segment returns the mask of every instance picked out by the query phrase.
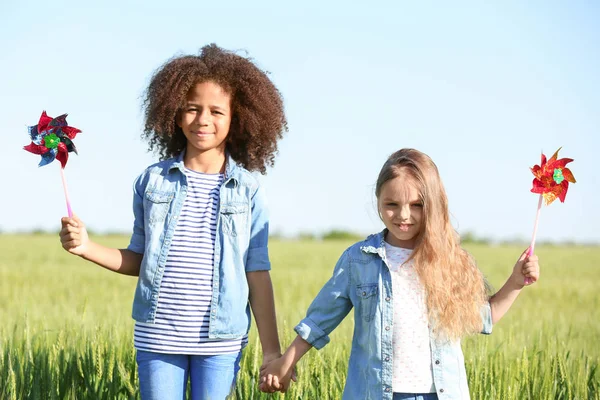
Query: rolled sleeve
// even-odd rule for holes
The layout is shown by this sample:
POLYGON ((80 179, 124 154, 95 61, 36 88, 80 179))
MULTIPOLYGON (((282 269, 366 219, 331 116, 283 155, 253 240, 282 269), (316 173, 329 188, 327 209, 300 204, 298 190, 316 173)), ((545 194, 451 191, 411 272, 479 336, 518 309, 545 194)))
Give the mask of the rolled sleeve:
POLYGON ((127 249, 138 254, 143 254, 145 249, 144 213, 143 204, 143 188, 141 181, 142 175, 135 180, 133 187, 133 207, 134 219, 133 232, 127 249))
POLYGON ((322 348, 330 342, 330 338, 324 331, 319 328, 317 324, 307 317, 302 320, 294 329, 299 336, 310 344, 318 350, 322 348))
POLYGON ((481 333, 484 334, 491 334, 492 332, 493 327, 492 318, 491 307, 489 302, 487 302, 481 307, 480 311, 483 324, 483 325, 481 333))
POLYGON ((249 244, 246 260, 245 271, 249 272, 266 270, 270 270, 271 266, 268 254, 269 218, 265 192, 263 188, 259 186, 252 198, 250 235, 249 244))
POLYGON ((295 331, 305 340, 317 349, 324 347, 330 340, 329 335, 341 322, 352 309, 352 303, 349 297, 349 272, 348 251, 346 251, 337 262, 333 275, 320 291, 309 307, 305 318, 295 327, 295 331))
POLYGON ((268 247, 261 247, 259 248, 250 248, 247 255, 246 272, 263 271, 267 271, 271 269, 271 266, 268 254, 268 247))

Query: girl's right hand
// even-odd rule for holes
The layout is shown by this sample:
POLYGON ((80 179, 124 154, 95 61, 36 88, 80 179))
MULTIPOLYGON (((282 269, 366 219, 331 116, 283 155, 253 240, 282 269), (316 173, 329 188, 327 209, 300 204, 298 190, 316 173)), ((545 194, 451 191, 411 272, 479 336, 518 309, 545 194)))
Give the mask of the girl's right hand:
POLYGON ((62 217, 61 222, 62 228, 59 235, 63 248, 72 254, 83 256, 88 249, 89 239, 87 231, 84 224, 75 214, 72 218, 68 217, 62 217))
POLYGON ((514 267, 510 278, 520 288, 531 285, 539 279, 540 272, 539 261, 538 257, 534 254, 529 255, 530 248, 529 247, 521 254, 514 267))

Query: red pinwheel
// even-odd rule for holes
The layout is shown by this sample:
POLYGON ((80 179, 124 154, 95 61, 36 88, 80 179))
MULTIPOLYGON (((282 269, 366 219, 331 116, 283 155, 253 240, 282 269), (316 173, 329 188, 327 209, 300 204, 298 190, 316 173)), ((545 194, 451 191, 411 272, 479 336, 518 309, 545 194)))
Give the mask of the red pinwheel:
POLYGON ((68 125, 66 119, 67 113, 55 118, 50 117, 43 111, 38 124, 28 128, 32 142, 28 145, 24 147, 25 150, 35 154, 41 155, 42 159, 38 166, 43 166, 52 162, 55 158, 59 160, 63 169, 68 161, 68 153, 73 152, 77 153, 76 147, 72 141, 80 130, 68 125))
POLYGON ((562 202, 564 202, 569 186, 569 182, 577 183, 571 171, 564 166, 574 160, 567 158, 558 159, 558 154, 560 147, 548 161, 543 153, 541 156, 541 164, 532 166, 531 170, 535 177, 533 181, 533 187, 530 192, 541 194, 543 196, 546 206, 550 204, 557 198, 562 202))
POLYGON ((533 185, 531 192, 539 194, 539 198, 537 211, 532 238, 528 254, 532 255, 534 251, 536 237, 540 213, 542 206, 542 201, 545 200, 545 204, 549 205, 557 198, 562 202, 564 202, 568 189, 569 183, 575 183, 576 181, 570 169, 566 168, 567 164, 573 161, 573 159, 567 158, 558 159, 558 153, 561 149, 560 147, 548 161, 542 152, 540 165, 534 165, 531 170, 534 176, 533 185))
POLYGON ((68 194, 66 182, 63 170, 67 163, 68 159, 68 153, 73 152, 77 153, 73 140, 77 134, 81 132, 79 129, 69 126, 66 120, 67 113, 55 118, 49 117, 44 110, 37 125, 31 126, 28 128, 31 141, 30 145, 24 146, 25 150, 34 154, 41 155, 40 167, 46 165, 58 158, 61 165, 60 170, 69 218, 73 216, 68 194))

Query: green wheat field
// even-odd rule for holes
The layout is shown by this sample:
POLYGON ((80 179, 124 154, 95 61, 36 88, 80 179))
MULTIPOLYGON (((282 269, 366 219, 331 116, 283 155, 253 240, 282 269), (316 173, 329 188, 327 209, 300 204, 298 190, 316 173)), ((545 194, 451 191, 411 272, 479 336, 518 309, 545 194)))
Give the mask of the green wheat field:
MULTIPOLYGON (((0 399, 138 399, 135 355, 132 342, 133 322, 130 315, 135 279, 106 271, 63 252, 57 235, 0 235, 0 399)), ((540 258, 541 280, 532 287, 525 289, 509 313, 495 327, 492 336, 479 335, 467 338, 463 344, 472 399, 600 399, 600 295, 600 247, 539 247, 536 251, 540 258)), ((270 248, 280 336, 284 347, 294 338, 293 327, 302 317, 312 299, 330 275, 336 260, 350 242, 338 241, 271 241, 270 248)), ((343 388, 352 332, 351 314, 332 335, 332 342, 321 351, 311 350, 298 365, 299 381, 285 394, 265 395, 257 389, 258 371, 262 358, 255 328, 251 332, 249 346, 245 349, 234 397, 240 400, 275 398, 296 399, 340 399, 343 388)), ((523 249, 516 246, 467 245, 493 287, 500 288, 523 249)), ((125 248, 129 239, 124 236, 96 237, 102 244, 125 248)))

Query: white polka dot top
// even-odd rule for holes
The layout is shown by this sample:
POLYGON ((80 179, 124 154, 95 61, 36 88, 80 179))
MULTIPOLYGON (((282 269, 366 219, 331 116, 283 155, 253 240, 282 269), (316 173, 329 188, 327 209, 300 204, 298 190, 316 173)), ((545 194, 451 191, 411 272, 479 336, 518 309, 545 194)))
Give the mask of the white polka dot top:
POLYGON ((431 352, 429 336, 429 328, 425 298, 425 294, 411 262, 404 264, 411 254, 412 250, 392 246, 385 242, 386 260, 392 276, 393 298, 394 313, 393 318, 393 391, 411 393, 430 393, 435 392, 433 378, 431 352))

